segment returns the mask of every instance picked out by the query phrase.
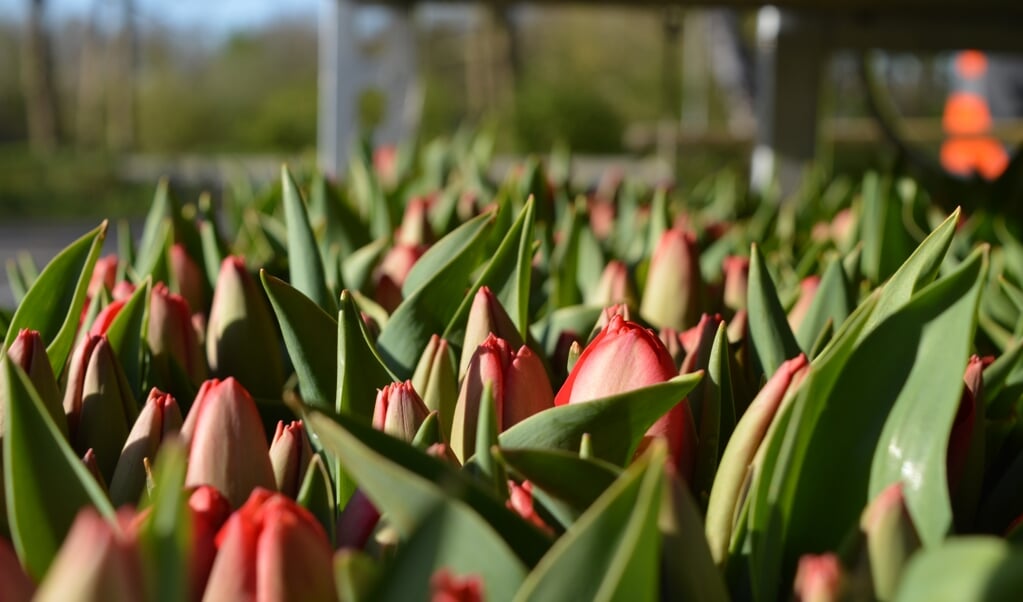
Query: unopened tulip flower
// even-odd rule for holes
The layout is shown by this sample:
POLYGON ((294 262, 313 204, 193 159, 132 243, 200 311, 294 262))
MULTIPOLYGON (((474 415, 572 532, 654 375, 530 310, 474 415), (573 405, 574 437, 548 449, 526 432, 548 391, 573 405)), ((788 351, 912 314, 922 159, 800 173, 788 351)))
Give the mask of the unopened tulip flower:
POLYGON ((190 494, 188 502, 192 533, 192 545, 190 558, 191 600, 200 600, 217 552, 216 535, 233 512, 229 501, 214 488, 210 486, 199 486, 190 494))
POLYGON ((90 448, 95 450, 97 462, 106 481, 110 481, 128 433, 138 414, 137 404, 118 360, 105 335, 88 335, 79 345, 72 358, 63 404, 72 446, 80 455, 90 448))
POLYGON ((431 602, 480 602, 484 600, 482 583, 479 577, 472 575, 468 575, 461 578, 454 576, 447 568, 439 568, 430 579, 431 592, 430 597, 431 602))
POLYGON ((118 267, 118 256, 111 254, 98 259, 93 269, 87 291, 87 296, 91 299, 96 297, 100 292, 101 288, 105 288, 108 291, 112 291, 115 285, 118 267))
POLYGON ((658 338, 664 345, 675 366, 680 368, 682 363, 686 356, 686 348, 681 337, 686 333, 679 333, 671 328, 663 328, 658 331, 658 338))
POLYGON ((374 272, 373 279, 375 286, 375 293, 374 298, 387 312, 393 312, 403 299, 401 289, 405 280, 413 266, 426 251, 426 247, 414 245, 395 245, 387 253, 374 272))
POLYGON ((0 584, 2 584, 4 600, 11 602, 29 602, 32 598, 36 588, 33 582, 24 571, 10 543, 5 538, 0 538, 0 584))
POLYGON ((152 354, 151 369, 154 373, 154 380, 169 386, 173 381, 173 373, 177 371, 187 376, 191 383, 197 384, 206 379, 206 358, 200 346, 196 332, 192 324, 192 312, 188 303, 183 296, 171 293, 163 283, 158 283, 153 287, 150 297, 150 311, 147 334, 147 341, 152 354), (176 364, 176 370, 172 362, 176 364))
POLYGON ((193 311, 199 313, 204 313, 207 305, 206 289, 204 283, 205 277, 195 260, 190 256, 184 246, 179 243, 175 243, 170 250, 169 258, 170 268, 182 297, 186 300, 189 308, 193 311))
POLYGON ((692 232, 674 228, 664 232, 651 259, 640 307, 640 316, 657 327, 669 327, 681 331, 695 324, 700 312, 702 282, 696 241, 692 232))
POLYGON ((863 512, 860 521, 860 529, 863 540, 859 562, 864 571, 869 572, 874 598, 881 600, 894 599, 901 575, 913 553, 921 547, 921 541, 909 512, 903 492, 902 484, 897 482, 889 486, 874 498, 863 512))
POLYGON ((115 284, 111 292, 111 298, 115 301, 124 301, 130 298, 135 291, 137 287, 133 284, 123 279, 115 284))
POLYGON ((685 351, 685 357, 681 366, 681 373, 691 373, 706 366, 713 342, 720 325, 724 321, 719 314, 703 314, 697 325, 679 335, 679 341, 685 351))
POLYGON ((373 427, 403 441, 411 442, 419 428, 428 415, 429 410, 412 385, 411 381, 392 383, 378 391, 372 422, 373 427))
POLYGON ((450 439, 451 426, 458 394, 457 370, 447 340, 437 335, 432 336, 417 365, 412 378, 413 387, 420 395, 428 410, 437 411, 442 435, 445 441, 450 439))
POLYGON ((723 298, 724 306, 734 312, 746 309, 749 268, 749 258, 740 256, 729 256, 724 259, 723 266, 723 298))
POLYGON ((206 353, 211 376, 221 378, 233 375, 255 396, 273 398, 280 396, 284 380, 282 360, 278 348, 278 339, 276 327, 263 293, 247 270, 242 257, 230 256, 223 260, 215 289, 207 328, 206 353))
POLYGON ((232 377, 222 381, 212 380, 203 384, 182 428, 182 434, 189 447, 189 459, 186 480, 186 486, 212 485, 236 507, 240 506, 256 487, 275 489, 275 480, 263 427, 255 402, 240 382, 232 377))
POLYGON ((478 419, 485 383, 492 383, 496 414, 499 432, 504 431, 530 416, 553 406, 553 395, 548 378, 539 357, 524 345, 515 350, 508 342, 491 334, 474 353, 461 388, 456 406, 450 446, 462 462, 475 453, 475 439, 478 419))
POLYGON ((310 513, 285 495, 262 489, 255 489, 244 504, 227 521, 217 536, 218 552, 208 579, 203 600, 214 602, 229 600, 261 602, 300 600, 312 602, 337 600, 332 561, 333 551, 321 525, 310 513))
POLYGON ((368 542, 381 516, 375 505, 368 498, 361 489, 356 489, 338 518, 336 529, 336 540, 338 549, 363 549, 368 542))
POLYGON ((108 491, 105 479, 101 472, 97 462, 95 453, 93 449, 89 448, 82 457, 82 462, 88 471, 104 491, 108 491))
POLYGON ((637 297, 627 266, 621 260, 611 260, 605 267, 597 286, 587 298, 587 302, 593 305, 606 306, 620 304, 635 306, 637 297))
POLYGON ((506 506, 517 513, 521 517, 541 530, 553 535, 552 530, 535 511, 533 500, 533 487, 530 481, 523 481, 521 485, 512 480, 508 480, 509 496, 506 506))
POLYGON ((809 310, 815 296, 820 283, 820 276, 814 275, 804 278, 800 283, 800 291, 799 296, 795 304, 788 313, 788 322, 793 332, 797 331, 805 318, 809 310))
POLYGON ((111 600, 145 600, 142 563, 136 539, 133 530, 115 528, 92 507, 84 507, 78 514, 68 534, 39 587, 35 600, 42 602, 64 602, 68 600, 101 602, 111 600))
MULTIPOLYGON (((38 331, 21 329, 6 352, 7 359, 22 368, 28 377, 54 422, 62 433, 67 434, 67 424, 56 379, 46 352, 46 347, 38 331)), ((0 370, 0 442, 6 427, 6 407, 4 377, 0 370)))
POLYGON ((89 334, 96 335, 104 335, 111 325, 126 303, 126 299, 112 301, 98 313, 89 330, 89 334))
POLYGON ((467 370, 474 351, 492 334, 507 341, 516 348, 521 347, 524 343, 518 330, 496 296, 489 287, 483 286, 477 292, 474 298, 467 321, 466 329, 459 366, 459 378, 463 378, 467 370))
POLYGON ((130 504, 137 502, 145 486, 146 478, 144 459, 154 460, 160 445, 166 438, 175 434, 180 430, 183 422, 182 414, 175 398, 155 388, 150 393, 126 440, 116 465, 110 485, 111 499, 115 505, 130 504))
POLYGON ((986 423, 982 404, 983 396, 983 371, 989 362, 975 355, 969 361, 964 376, 964 385, 959 405, 949 438, 946 459, 948 486, 952 499, 956 526, 963 530, 972 528, 971 519, 975 516, 983 485, 986 444, 986 423))
POLYGON ((632 322, 632 311, 627 304, 616 304, 604 308, 600 314, 594 328, 594 332, 598 333, 606 329, 613 316, 618 316, 626 322, 632 322))
MULTIPOLYGON (((678 370, 664 345, 652 331, 615 314, 604 329, 586 346, 555 399, 558 406, 595 400, 663 382, 678 375, 678 370)), ((659 419, 647 432, 647 437, 662 437, 667 440, 672 461, 681 475, 688 479, 692 473, 696 443, 695 426, 689 405, 683 400, 659 419)))
POLYGON ((435 239, 429 220, 428 210, 430 205, 430 199, 426 197, 414 197, 409 200, 404 212, 402 221, 395 236, 396 244, 413 246, 428 245, 432 244, 435 239))
POLYGON ((721 457, 710 494, 706 519, 706 534, 712 557, 719 565, 724 562, 730 541, 736 508, 741 503, 742 487, 749 467, 790 389, 795 390, 805 377, 809 364, 805 355, 801 354, 784 362, 757 395, 738 421, 721 457))
POLYGON ((278 490, 293 499, 297 497, 303 479, 312 457, 313 452, 301 420, 285 425, 283 421, 279 421, 269 450, 270 458, 278 490))
POLYGON ((820 555, 806 554, 800 558, 794 585, 796 602, 835 602, 844 599, 844 572, 837 556, 829 553, 820 555))

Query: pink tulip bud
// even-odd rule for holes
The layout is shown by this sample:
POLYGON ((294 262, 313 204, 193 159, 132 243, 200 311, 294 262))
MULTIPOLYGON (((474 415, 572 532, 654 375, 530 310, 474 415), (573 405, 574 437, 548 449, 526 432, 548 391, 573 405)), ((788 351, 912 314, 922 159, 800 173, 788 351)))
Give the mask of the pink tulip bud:
POLYGON ((808 313, 820 283, 820 276, 813 275, 805 278, 800 282, 800 293, 796 303, 788 313, 788 322, 793 332, 797 331, 808 313))
POLYGON ((636 292, 631 280, 628 269, 624 262, 617 260, 612 260, 606 265, 596 288, 592 291, 587 300, 590 304, 604 306, 619 304, 635 306, 637 298, 636 292))
POLYGON ((122 280, 115 284, 111 292, 111 298, 115 301, 125 301, 129 299, 136 290, 136 286, 130 282, 122 280))
POLYGON ((260 415, 252 398, 243 386, 232 377, 222 381, 208 381, 201 387, 182 428, 182 434, 189 446, 189 459, 186 481, 187 486, 210 485, 217 489, 236 507, 243 503, 256 487, 272 489, 276 486, 260 415))
POLYGON ((342 549, 363 549, 369 540, 381 516, 378 510, 361 489, 357 489, 351 497, 339 517, 336 529, 337 548, 342 549))
POLYGON ((215 488, 208 486, 200 486, 193 491, 188 502, 191 519, 192 535, 192 551, 190 560, 191 592, 190 599, 197 600, 201 598, 217 552, 216 536, 231 514, 231 504, 215 488))
POLYGON ((460 578, 455 576, 444 567, 436 571, 432 577, 430 583, 431 592, 430 597, 431 602, 483 602, 483 585, 478 576, 471 575, 460 578))
POLYGON ((395 237, 396 244, 412 246, 430 245, 436 240, 430 224, 428 210, 431 203, 431 199, 424 197, 414 197, 409 200, 404 212, 403 218, 395 237))
POLYGON ((618 316, 628 322, 632 322, 632 311, 627 304, 616 304, 607 307, 600 313, 594 330, 597 332, 604 330, 608 325, 614 316, 618 316))
POLYGON ((25 573, 13 549, 6 539, 0 537, 0 584, 3 584, 3 592, 4 600, 8 602, 29 602, 32 598, 36 588, 34 583, 25 573))
POLYGON ((283 421, 278 421, 274 437, 269 450, 270 458, 278 490, 293 499, 297 497, 303 479, 312 457, 313 452, 301 420, 285 425, 283 421))
MULTIPOLYGON (((6 355, 8 360, 22 368, 30 380, 44 405, 60 431, 66 435, 68 431, 61 400, 61 395, 46 351, 46 347, 38 331, 21 329, 8 349, 6 355)), ((6 422, 6 409, 7 405, 3 373, 0 370, 0 440, 2 440, 6 422)))
POLYGON ((97 462, 106 481, 110 482, 124 443, 138 412, 137 404, 118 360, 105 336, 99 335, 89 335, 79 344, 69 367, 69 376, 63 404, 72 445, 77 452, 83 453, 90 447, 95 450, 97 462))
POLYGON ((658 331, 658 338, 663 343, 671 358, 674 365, 680 368, 686 354, 686 348, 683 342, 683 335, 686 333, 679 333, 671 328, 663 328, 658 331))
POLYGON ((206 342, 206 353, 211 376, 219 378, 234 376, 255 396, 274 398, 280 396, 284 380, 282 360, 278 348, 278 338, 276 326, 262 290, 258 288, 253 278, 246 268, 242 257, 230 256, 222 261, 210 311, 206 342))
POLYGON ((108 291, 112 290, 115 284, 118 267, 118 256, 111 254, 98 259, 94 267, 87 290, 87 296, 93 298, 100 293, 100 289, 104 288, 108 291))
POLYGON ((706 366, 715 337, 720 325, 724 321, 719 314, 703 314, 696 326, 679 335, 680 344, 684 347, 686 354, 681 366, 681 373, 685 374, 694 372, 702 367, 706 366))
POLYGON ((177 371, 186 375, 194 385, 206 379, 206 358, 199 344, 198 338, 192 324, 192 313, 187 301, 180 295, 171 293, 163 283, 158 283, 153 288, 150 298, 150 313, 147 334, 147 339, 152 355, 151 369, 154 374, 154 380, 167 386, 174 381, 173 374, 177 371), (172 366, 172 362, 176 364, 177 370, 172 366))
MULTIPOLYGON (((627 321, 616 315, 584 350, 555 399, 555 405, 584 402, 602 398, 667 381, 678 374, 673 361, 664 345, 653 332, 633 322, 627 321)), ((663 437, 668 441, 671 459, 679 473, 687 479, 691 477, 696 446, 695 427, 692 414, 687 403, 683 401, 671 409, 648 430, 647 437, 663 437)))
POLYGON ((146 401, 128 436, 116 465, 110 485, 111 498, 115 505, 130 504, 137 502, 145 486, 146 478, 144 459, 154 460, 160 445, 166 438, 178 432, 183 422, 180 409, 174 397, 153 387, 146 401))
POLYGON ((541 530, 549 534, 553 535, 553 531, 535 511, 533 503, 533 487, 531 481, 523 481, 521 485, 512 480, 508 480, 509 496, 506 506, 515 512, 521 517, 541 530))
POLYGON ((886 488, 873 499, 861 515, 860 526, 863 542, 858 560, 864 574, 869 575, 874 598, 882 600, 894 599, 903 571, 912 555, 921 547, 921 542, 905 500, 902 484, 897 482, 886 488))
POLYGON ((723 274, 724 286, 723 299, 725 307, 735 312, 746 309, 749 266, 749 258, 738 256, 727 256, 723 263, 723 274))
POLYGON ((973 355, 970 359, 964 377, 965 384, 950 436, 946 459, 949 490, 955 492, 964 476, 968 465, 968 461, 977 418, 977 401, 982 393, 982 387, 984 363, 980 357, 973 355))
POLYGON ((256 488, 243 505, 230 517, 217 535, 218 552, 208 579, 203 599, 207 601, 238 600, 271 601, 296 600, 337 600, 332 561, 333 552, 323 528, 309 512, 284 495, 256 488))
POLYGON ((105 492, 108 490, 105 480, 101 472, 97 462, 94 450, 90 447, 82 457, 82 462, 88 471, 105 492))
POLYGON ((374 148, 372 160, 374 170, 382 183, 388 187, 393 187, 397 181, 398 157, 398 149, 393 145, 382 145, 374 148))
POLYGON ((170 249, 170 270, 174 277, 181 295, 187 302, 189 308, 196 312, 205 312, 207 303, 204 281, 205 277, 196 262, 191 258, 183 245, 176 242, 170 249))
POLYGON ((553 395, 547 375, 539 358, 526 346, 521 346, 517 351, 506 341, 491 334, 474 353, 461 388, 456 406, 451 441, 451 447, 462 462, 475 452, 475 440, 478 418, 485 384, 491 382, 499 431, 504 431, 530 416, 553 406, 553 395))
POLYGON ((39 587, 35 600, 61 602, 68 600, 90 601, 123 600, 145 600, 142 564, 137 542, 133 530, 115 528, 92 507, 84 507, 78 514, 68 534, 39 587))
POLYGON ((123 308, 127 300, 115 300, 99 311, 89 330, 89 334, 94 335, 105 335, 111 324, 123 308))
POLYGON ((390 313, 401 303, 403 297, 401 292, 402 286, 410 270, 426 250, 426 247, 413 245, 395 245, 387 253, 374 272, 375 292, 374 298, 382 307, 390 313))
POLYGON ((412 378, 413 387, 419 392, 428 410, 437 411, 441 430, 444 440, 450 440, 451 425, 458 394, 458 386, 456 368, 447 340, 437 335, 432 336, 417 365, 412 378))
POLYGON ((459 367, 459 378, 464 377, 473 353, 491 334, 507 341, 516 348, 522 346, 524 342, 518 330, 496 296, 489 287, 484 286, 479 289, 474 297, 468 318, 459 367))
POLYGON ((836 555, 830 553, 820 555, 806 554, 800 558, 794 585, 795 593, 795 599, 799 602, 830 602, 842 599, 844 586, 844 572, 836 555))
POLYGON ((595 236, 598 240, 605 240, 609 238, 614 231, 615 208, 613 203, 595 199, 588 202, 588 210, 590 226, 595 236))
POLYGON ((659 327, 670 327, 680 331, 695 324, 700 312, 701 292, 702 283, 697 246, 693 233, 675 227, 664 232, 652 257, 640 307, 640 315, 652 324, 659 327))
POLYGON ((411 442, 419 428, 430 412, 415 390, 410 380, 398 383, 393 383, 386 386, 378 392, 372 420, 373 427, 403 441, 411 442))

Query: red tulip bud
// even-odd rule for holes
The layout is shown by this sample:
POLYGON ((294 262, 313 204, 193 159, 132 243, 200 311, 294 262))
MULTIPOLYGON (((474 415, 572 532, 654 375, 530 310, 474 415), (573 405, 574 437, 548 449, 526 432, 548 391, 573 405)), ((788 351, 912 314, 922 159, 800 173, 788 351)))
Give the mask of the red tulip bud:
POLYGON ((38 590, 35 600, 61 602, 68 600, 89 601, 126 600, 144 600, 145 596, 142 565, 134 530, 116 529, 93 508, 85 507, 80 511, 38 590))
POLYGON ((901 483, 893 483, 874 498, 861 515, 860 526, 863 542, 858 561, 864 574, 869 575, 873 598, 884 600, 894 599, 901 576, 911 557, 922 545, 905 500, 901 483))
POLYGON ((125 301, 129 299, 136 290, 136 286, 130 282, 121 280, 115 284, 111 292, 111 298, 115 301, 125 301))
POLYGON ((125 305, 126 300, 114 300, 100 311, 91 325, 89 332, 90 335, 105 335, 110 326, 125 305))
MULTIPOLYGON (((60 392, 47 354, 45 345, 38 331, 21 329, 6 352, 7 359, 22 368, 35 388, 41 400, 61 432, 67 434, 67 422, 62 405, 60 392)), ((4 376, 0 370, 0 442, 6 427, 6 411, 7 403, 4 399, 6 388, 3 384, 4 376)))
POLYGON ((813 275, 805 278, 800 282, 800 293, 796 303, 788 313, 788 322, 793 332, 797 331, 805 318, 809 310, 815 296, 820 283, 820 276, 813 275))
POLYGON ((205 312, 207 303, 204 282, 205 277, 196 262, 188 254, 183 244, 177 243, 170 248, 170 269, 178 286, 181 295, 187 302, 189 308, 196 312, 205 312))
POLYGON ((147 458, 153 461, 163 440, 179 431, 183 421, 179 406, 173 396, 154 388, 150 392, 146 402, 130 432, 119 457, 110 485, 111 498, 115 505, 136 503, 145 486, 146 476, 143 460, 147 458))
POLYGON ((605 267, 597 286, 587 298, 587 302, 593 305, 607 306, 617 304, 635 306, 637 297, 626 264, 618 260, 611 260, 605 267))
POLYGON ((403 299, 401 291, 404 281, 412 267, 425 251, 427 247, 411 245, 396 245, 389 250, 374 273, 373 279, 375 283, 375 300, 389 312, 393 312, 403 299))
POLYGON ((474 353, 461 388, 455 411, 455 416, 452 429, 451 447, 462 462, 475 452, 475 438, 481 400, 485 383, 492 383, 499 431, 503 431, 532 415, 553 406, 553 394, 544 368, 539 358, 526 346, 521 346, 517 351, 506 341, 491 334, 474 353))
POLYGON ((458 386, 456 368, 447 341, 438 335, 433 334, 417 365, 412 380, 413 386, 420 394, 428 410, 438 412, 441 430, 444 440, 450 440, 451 425, 458 394, 458 386))
POLYGON ((698 252, 694 235, 689 231, 673 228, 664 232, 652 257, 640 307, 640 315, 654 325, 660 327, 670 327, 680 331, 694 324, 700 314, 701 278, 698 252))
POLYGON ((403 218, 395 237, 396 244, 412 246, 427 245, 432 244, 435 239, 429 220, 428 210, 431 200, 425 197, 414 197, 409 200, 404 212, 403 218))
POLYGON ((474 297, 468 318, 459 367, 459 378, 464 377, 473 353, 491 334, 507 341, 516 348, 524 344, 521 336, 511 319, 489 287, 484 286, 479 289, 474 297))
POLYGON ((90 280, 87 291, 88 298, 95 298, 100 292, 101 287, 110 292, 115 285, 118 267, 118 256, 111 254, 98 259, 95 264, 90 280))
POLYGON ((509 498, 505 505, 510 509, 514 511, 525 520, 537 527, 541 530, 553 535, 553 531, 536 512, 534 508, 532 491, 533 487, 531 481, 525 481, 520 485, 508 479, 509 498))
POLYGON ((819 555, 806 554, 800 558, 794 585, 795 593, 795 599, 799 602, 830 602, 842 599, 844 586, 844 573, 837 557, 831 553, 819 555))
POLYGON ((152 352, 152 368, 155 380, 167 386, 174 381, 173 374, 178 371, 186 375, 193 384, 201 382, 206 379, 206 358, 201 349, 192 321, 192 313, 188 304, 184 297, 171 293, 163 283, 158 283, 152 290, 150 298, 150 313, 147 334, 147 341, 152 352), (172 366, 171 362, 176 363, 177 369, 172 366))
POLYGON ((257 486, 273 490, 275 481, 261 419, 253 399, 241 384, 232 377, 222 381, 209 381, 203 384, 182 428, 182 434, 189 446, 189 460, 186 481, 187 486, 210 485, 220 491, 237 508, 257 486))
POLYGON ((724 306, 734 312, 746 309, 749 266, 749 258, 738 256, 727 256, 723 263, 723 271, 724 289, 723 296, 724 306))
POLYGON ((361 489, 357 489, 349 500, 344 510, 340 515, 336 528, 337 545, 339 549, 349 548, 358 549, 363 549, 369 540, 381 516, 378 510, 361 489))
POLYGON ((193 491, 188 502, 191 517, 192 535, 192 551, 190 560, 191 592, 191 600, 200 600, 217 553, 216 536, 231 514, 231 504, 215 488, 208 486, 200 486, 193 491))
POLYGON ((431 602, 483 602, 483 588, 481 580, 476 575, 471 575, 460 578, 456 577, 445 568, 441 568, 436 571, 432 577, 430 583, 431 592, 430 597, 431 602))
POLYGON ((209 601, 234 600, 274 601, 293 600, 337 600, 332 561, 332 549, 322 527, 309 512, 284 495, 256 488, 243 506, 230 517, 217 535, 218 552, 209 576, 203 599, 209 601))
POLYGON ((292 498, 296 498, 313 454, 311 446, 306 435, 303 424, 301 420, 285 425, 283 421, 278 421, 274 437, 269 450, 270 458, 278 490, 292 498))
MULTIPOLYGON (((555 405, 590 401, 667 381, 678 374, 673 361, 664 345, 652 331, 615 315, 604 329, 585 348, 555 399, 555 405)), ((683 401, 672 408, 648 430, 647 436, 659 436, 667 439, 672 460, 682 476, 688 479, 691 475, 696 444, 695 427, 689 405, 683 401)))
POLYGON ((411 442, 422 423, 428 417, 429 411, 422 400, 413 387, 411 381, 393 383, 386 386, 378 392, 372 420, 373 427, 401 440, 411 442))

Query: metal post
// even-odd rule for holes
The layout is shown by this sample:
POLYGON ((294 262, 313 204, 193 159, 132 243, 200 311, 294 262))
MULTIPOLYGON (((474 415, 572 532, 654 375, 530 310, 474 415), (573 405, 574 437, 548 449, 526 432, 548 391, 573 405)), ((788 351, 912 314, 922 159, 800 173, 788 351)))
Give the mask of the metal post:
POLYGON ((354 136, 358 93, 361 85, 358 43, 354 26, 355 7, 351 0, 321 0, 320 7, 318 88, 318 167, 329 177, 336 178, 343 172, 354 136))
POLYGON ((412 9, 405 7, 398 7, 390 10, 391 25, 387 32, 387 48, 380 86, 385 91, 386 103, 384 118, 376 133, 375 140, 376 144, 398 144, 412 135, 417 127, 421 110, 422 94, 416 75, 416 43, 412 9))

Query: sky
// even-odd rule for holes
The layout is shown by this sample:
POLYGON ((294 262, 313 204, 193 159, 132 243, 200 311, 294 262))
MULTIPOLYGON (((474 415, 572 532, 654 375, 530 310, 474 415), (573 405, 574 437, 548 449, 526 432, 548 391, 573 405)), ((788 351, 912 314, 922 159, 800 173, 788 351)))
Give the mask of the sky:
MULTIPOLYGON (((314 18, 321 0, 135 0, 141 23, 158 23, 179 27, 200 27, 226 32, 258 27, 278 18, 314 18)), ((116 0, 46 0, 49 18, 85 17, 96 7, 105 7, 111 11, 120 3, 116 0)), ((24 15, 27 0, 0 0, 0 17, 19 19, 24 15)))

